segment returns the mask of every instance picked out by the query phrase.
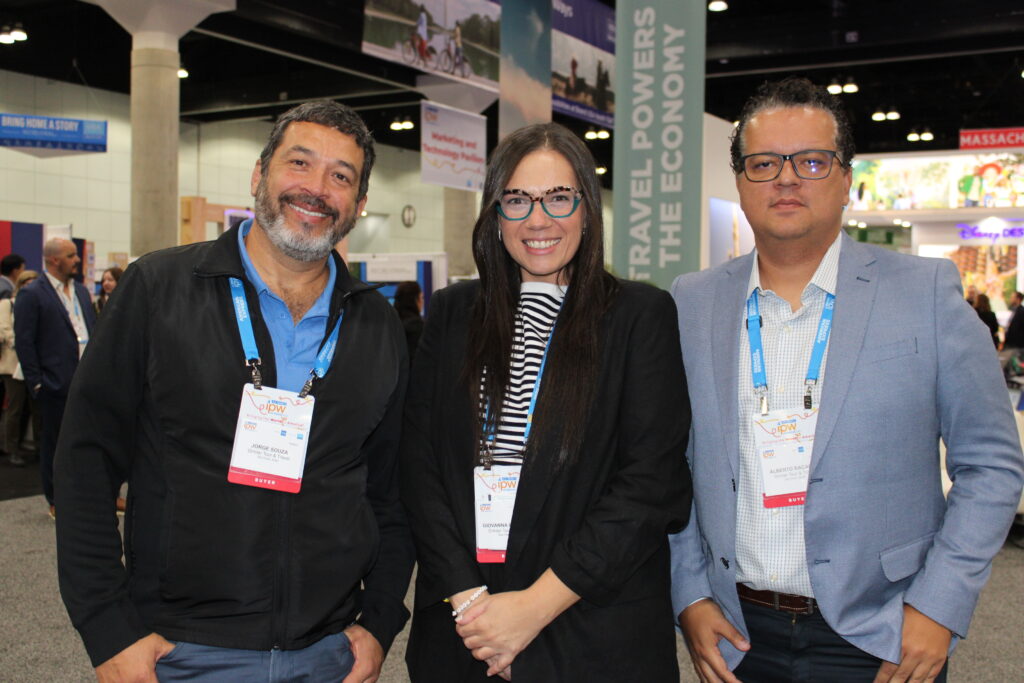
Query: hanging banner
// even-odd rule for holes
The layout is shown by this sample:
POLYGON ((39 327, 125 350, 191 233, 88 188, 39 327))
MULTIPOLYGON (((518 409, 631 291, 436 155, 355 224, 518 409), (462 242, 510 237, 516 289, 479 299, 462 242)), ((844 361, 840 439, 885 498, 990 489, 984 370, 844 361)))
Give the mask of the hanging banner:
POLYGON ((551 121, 551 0, 518 0, 504 4, 501 19, 501 56, 499 102, 499 138, 515 130, 529 124, 551 121))
POLYGON ((1015 128, 983 129, 960 129, 959 149, 992 149, 1024 147, 1024 128, 1015 128))
POLYGON ((439 185, 459 189, 477 191, 482 190, 486 165, 486 117, 427 101, 421 101, 421 178, 424 183, 439 185))
POLYGON ((498 88, 501 4, 493 0, 401 0, 365 0, 362 51, 376 57, 411 66, 431 74, 442 75, 496 92, 498 88))
POLYGON ((614 140, 614 221, 613 266, 617 276, 645 281, 667 288, 677 274, 700 269, 702 127, 704 103, 705 3, 701 0, 619 0, 615 8, 618 25, 616 91, 626 113, 617 119, 614 140))
POLYGON ((615 59, 615 10, 596 0, 554 0, 552 8, 552 106, 555 111, 608 128, 614 126, 614 91, 611 86, 614 81, 615 59))
POLYGON ((84 120, 4 113, 0 115, 0 146, 93 152, 107 152, 107 121, 84 120))

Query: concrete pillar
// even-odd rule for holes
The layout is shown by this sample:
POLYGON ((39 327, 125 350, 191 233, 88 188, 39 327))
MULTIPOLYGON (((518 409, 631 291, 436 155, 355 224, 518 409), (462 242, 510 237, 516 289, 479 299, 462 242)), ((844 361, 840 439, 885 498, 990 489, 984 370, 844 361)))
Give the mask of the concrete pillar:
POLYGON ((479 212, 479 194, 475 192, 445 187, 443 191, 444 250, 448 256, 449 277, 456 276, 467 276, 476 273, 476 268, 472 253, 472 230, 479 212))
POLYGON ((138 256, 154 250, 177 245, 179 232, 178 209, 179 81, 177 76, 180 60, 179 51, 157 47, 140 47, 137 34, 131 57, 131 125, 132 129, 131 254, 138 256))
POLYGON ((235 0, 89 0, 104 9, 133 36, 131 84, 132 167, 131 202, 131 253, 137 257, 152 250, 177 245, 179 232, 178 205, 179 82, 177 71, 180 65, 178 39, 212 13, 235 10, 235 0))

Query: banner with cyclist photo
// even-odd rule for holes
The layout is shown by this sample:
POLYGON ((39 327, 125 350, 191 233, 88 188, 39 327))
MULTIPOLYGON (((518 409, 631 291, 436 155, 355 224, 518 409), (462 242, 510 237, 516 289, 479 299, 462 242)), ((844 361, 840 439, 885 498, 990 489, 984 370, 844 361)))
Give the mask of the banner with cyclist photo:
POLYGON ((554 0, 552 7, 552 106, 555 111, 608 128, 614 127, 615 98, 613 89, 615 64, 615 10, 596 0, 554 0))
POLYGON ((369 55, 414 67, 427 73, 441 75, 494 91, 498 91, 501 5, 493 0, 365 0, 362 51, 369 55))
POLYGON ((425 183, 465 190, 482 191, 486 164, 486 117, 433 102, 422 100, 421 105, 421 180, 425 183))

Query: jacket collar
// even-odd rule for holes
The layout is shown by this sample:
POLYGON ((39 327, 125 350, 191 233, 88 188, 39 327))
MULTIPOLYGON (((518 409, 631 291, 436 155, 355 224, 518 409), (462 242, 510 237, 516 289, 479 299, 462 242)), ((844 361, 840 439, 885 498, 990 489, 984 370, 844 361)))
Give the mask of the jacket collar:
MULTIPOLYGON (((193 269, 193 274, 199 277, 235 277, 245 281, 245 273, 237 243, 239 226, 235 226, 222 234, 213 242, 193 269)), ((347 296, 378 288, 369 285, 351 276, 346 263, 336 251, 332 250, 331 254, 336 266, 335 292, 347 296)))

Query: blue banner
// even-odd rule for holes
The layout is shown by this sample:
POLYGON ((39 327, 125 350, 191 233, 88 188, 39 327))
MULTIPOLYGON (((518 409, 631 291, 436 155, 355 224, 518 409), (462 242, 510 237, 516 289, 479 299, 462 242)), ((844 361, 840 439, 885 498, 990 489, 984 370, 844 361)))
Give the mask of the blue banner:
POLYGON ((0 117, 0 146, 69 150, 74 151, 105 152, 107 148, 107 121, 98 121, 3 113, 0 117))
POLYGON ((518 0, 503 4, 501 18, 499 112, 499 138, 526 125, 551 121, 551 46, 551 0, 518 0))
POLYGON ((613 127, 615 98, 612 85, 615 81, 615 10, 595 0, 554 0, 552 7, 552 106, 555 111, 609 128, 613 127))

